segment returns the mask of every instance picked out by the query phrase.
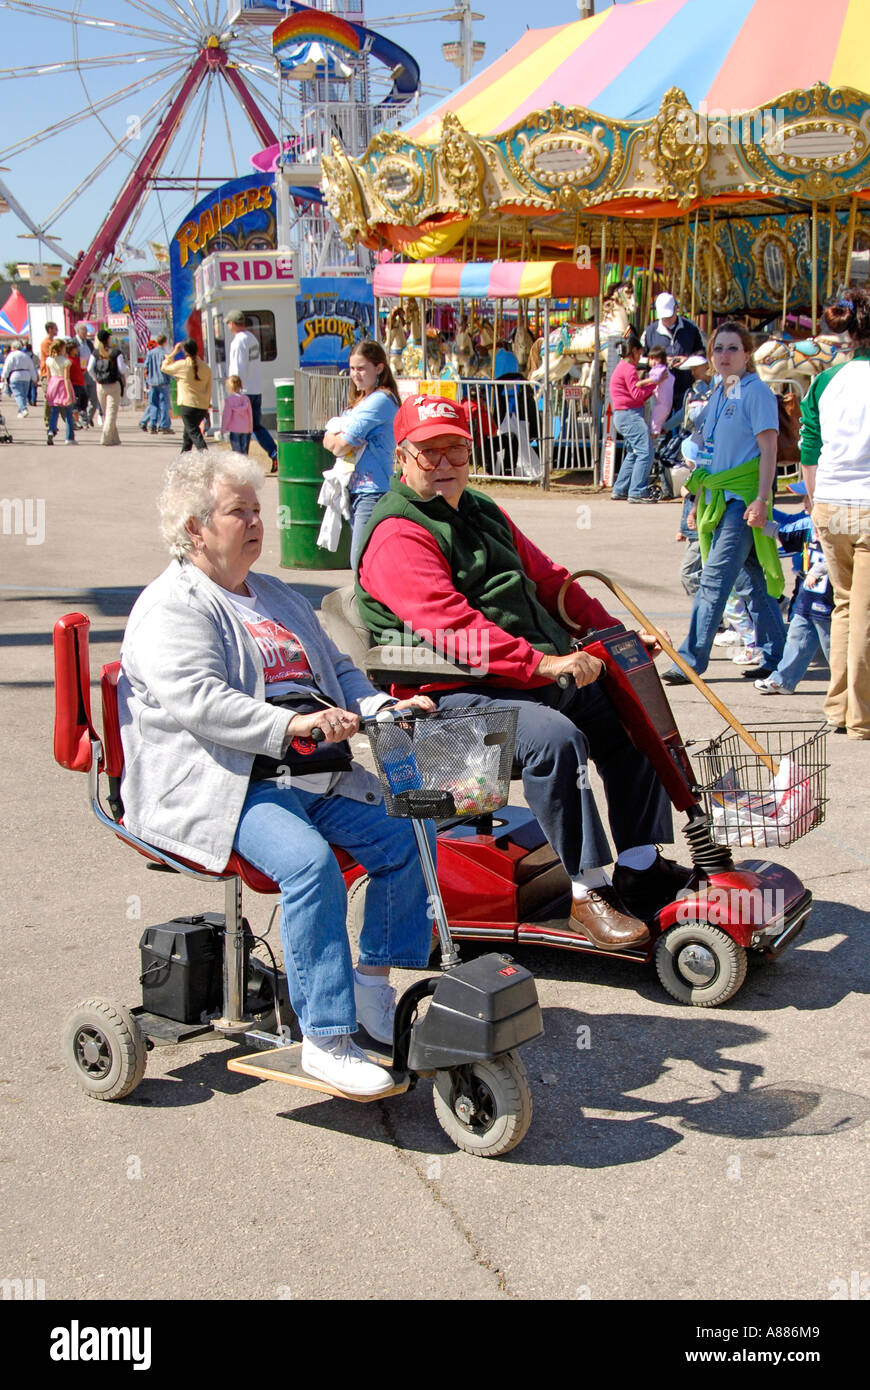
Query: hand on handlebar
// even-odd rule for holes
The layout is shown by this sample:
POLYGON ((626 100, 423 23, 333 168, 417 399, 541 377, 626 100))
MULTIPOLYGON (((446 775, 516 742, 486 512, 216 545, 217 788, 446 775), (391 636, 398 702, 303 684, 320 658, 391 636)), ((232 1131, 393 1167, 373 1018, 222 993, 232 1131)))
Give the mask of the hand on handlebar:
POLYGON ((389 708, 396 711, 414 708, 430 713, 434 711, 436 707, 433 701, 425 695, 418 694, 397 702, 389 708))
MULTIPOLYGON (((638 630, 637 636, 643 644, 652 658, 657 657, 662 652, 662 648, 657 639, 653 634, 644 630, 638 630)), ((671 642, 670 634, 666 630, 662 629, 662 634, 669 643, 671 642)))
POLYGON ((562 656, 544 654, 536 670, 536 674, 563 685, 572 680, 576 686, 581 687, 592 683, 597 680, 603 669, 603 661, 581 650, 562 656), (566 680, 559 679, 565 676, 566 680))
POLYGON ((339 743, 358 732, 360 724, 359 716, 344 709, 329 707, 306 714, 295 715, 287 723, 286 738, 311 738, 315 728, 320 729, 323 736, 321 741, 328 743, 339 743))

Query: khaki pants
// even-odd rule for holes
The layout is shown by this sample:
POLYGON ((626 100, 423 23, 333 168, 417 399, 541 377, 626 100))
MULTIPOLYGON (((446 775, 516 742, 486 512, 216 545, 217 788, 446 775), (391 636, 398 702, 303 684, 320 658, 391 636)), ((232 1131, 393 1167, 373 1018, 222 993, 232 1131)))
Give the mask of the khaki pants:
POLYGON ((870 506, 815 502, 812 519, 824 552, 834 593, 830 656, 831 680, 824 707, 825 716, 833 724, 846 727, 849 736, 870 741, 870 506))
POLYGON ((103 425, 101 437, 101 445, 117 445, 121 443, 117 427, 117 415, 121 394, 121 386, 119 382, 108 384, 97 384, 97 392, 100 410, 103 418, 103 425))

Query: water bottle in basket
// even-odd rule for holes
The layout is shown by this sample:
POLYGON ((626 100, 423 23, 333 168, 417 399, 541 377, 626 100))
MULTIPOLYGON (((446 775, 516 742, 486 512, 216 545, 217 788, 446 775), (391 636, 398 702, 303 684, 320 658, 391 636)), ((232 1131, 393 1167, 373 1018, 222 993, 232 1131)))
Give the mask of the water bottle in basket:
POLYGON ((391 792, 395 795, 423 788, 423 781, 409 734, 397 726, 391 728, 390 746, 382 755, 381 761, 383 772, 391 792))

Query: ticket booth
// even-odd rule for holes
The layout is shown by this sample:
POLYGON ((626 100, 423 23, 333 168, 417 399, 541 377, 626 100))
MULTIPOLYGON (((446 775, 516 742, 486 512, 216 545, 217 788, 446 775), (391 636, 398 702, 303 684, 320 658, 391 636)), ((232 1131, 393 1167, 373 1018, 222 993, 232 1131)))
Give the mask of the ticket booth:
POLYGON ((287 252, 271 251, 221 251, 207 256, 195 272, 195 304, 201 315, 205 355, 212 368, 214 384, 212 425, 218 427, 226 393, 225 382, 232 333, 226 322, 227 315, 237 309, 245 314, 245 327, 259 340, 263 373, 263 415, 266 426, 274 428, 276 403, 275 379, 290 378, 299 365, 296 301, 299 289, 293 256, 287 252))

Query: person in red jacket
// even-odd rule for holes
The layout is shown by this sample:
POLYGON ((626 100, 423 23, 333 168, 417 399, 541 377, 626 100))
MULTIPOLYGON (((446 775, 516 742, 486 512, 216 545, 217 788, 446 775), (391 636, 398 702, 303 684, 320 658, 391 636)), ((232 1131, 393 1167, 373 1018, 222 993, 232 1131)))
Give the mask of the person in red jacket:
POLYGON ((661 377, 667 374, 667 367, 660 364, 653 368, 648 379, 640 383, 637 369, 642 353, 642 348, 638 338, 630 337, 620 344, 621 361, 612 373, 609 384, 614 426, 624 441, 623 460, 611 493, 613 500, 627 500, 633 503, 651 503, 657 500, 648 495, 647 486, 653 455, 651 435, 645 417, 644 409, 646 402, 654 393, 661 377))
MULTIPOLYGON (((467 488, 471 437, 461 405, 439 398, 413 397, 402 405, 393 424, 402 476, 379 501, 363 541, 357 589, 360 616, 380 643, 401 642, 406 631, 436 647, 448 660, 484 673, 470 683, 434 681, 418 687, 442 708, 504 706, 518 709, 517 755, 527 801, 573 882, 573 903, 566 927, 608 952, 636 946, 649 940, 647 921, 687 883, 691 872, 661 857, 656 843, 672 841, 671 804, 647 759, 632 744, 611 703, 596 682, 603 663, 585 652, 572 650, 571 634, 559 615, 558 596, 569 575, 526 537, 490 496, 467 488), (587 762, 594 760, 604 784, 610 828, 618 855, 612 886, 603 868, 614 858, 592 794, 587 762), (557 684, 559 676, 571 677, 566 689, 557 684)), ((566 592, 565 609, 573 630, 581 632, 622 625, 575 582, 566 592)), ((659 649, 651 634, 640 634, 653 656, 659 649)))

